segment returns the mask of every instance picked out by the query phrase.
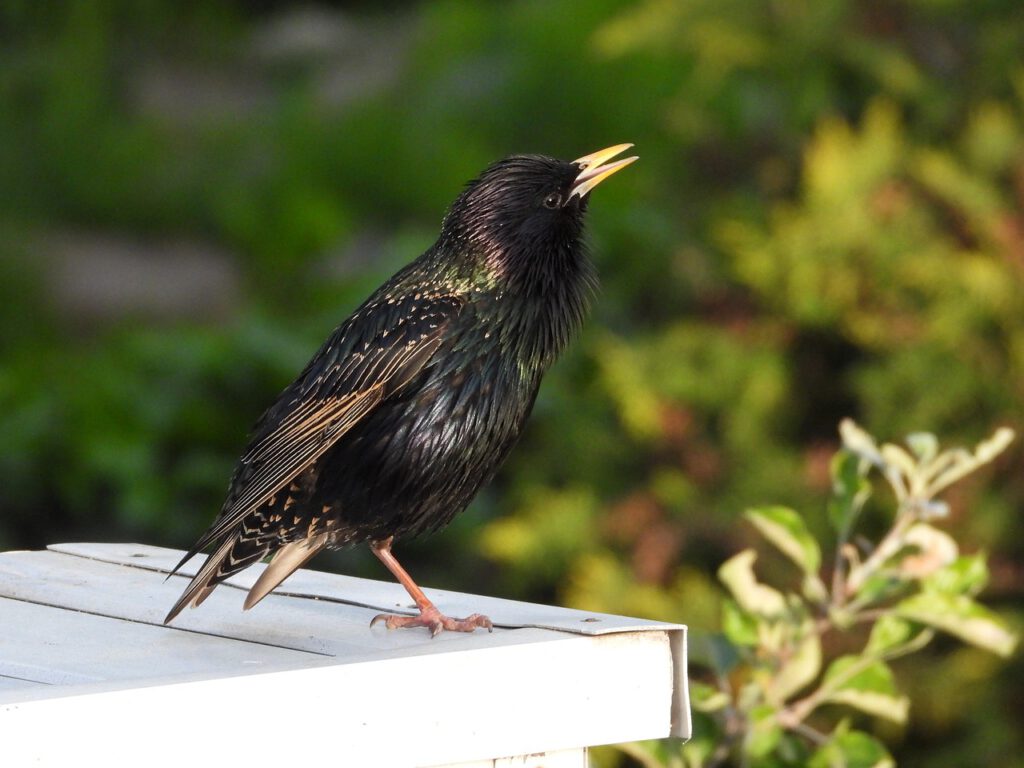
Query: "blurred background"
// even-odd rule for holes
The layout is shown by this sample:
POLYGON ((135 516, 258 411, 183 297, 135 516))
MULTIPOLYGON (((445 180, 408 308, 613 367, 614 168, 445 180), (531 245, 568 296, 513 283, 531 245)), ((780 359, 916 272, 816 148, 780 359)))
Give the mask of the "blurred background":
MULTIPOLYGON (((884 440, 930 429, 947 442, 974 443, 1002 423, 1024 432, 1024 11, 1020 0, 774 0, 700 0, 334 3, 113 1, 54 3, 8 0, 0 12, 0 549, 37 548, 62 540, 132 541, 186 548, 214 518, 250 425, 336 326, 377 284, 432 243, 446 205, 488 162, 521 151, 571 158, 618 142, 633 141, 642 160, 593 196, 588 230, 604 287, 583 335, 547 378, 526 434, 496 482, 443 535, 400 545, 399 556, 423 584, 685 622, 698 634, 718 627, 717 566, 755 538, 739 516, 751 504, 792 504, 825 537, 828 466, 840 418, 851 415, 884 440)), ((914 705, 907 728, 875 724, 903 765, 1007 765, 1024 751, 1024 665, 939 640, 930 651, 894 666, 914 705)), ((997 465, 957 489, 948 526, 967 551, 989 551, 993 577, 983 599, 1007 616, 1024 614, 1024 453, 1018 443, 997 465)), ((387 576, 363 548, 319 558, 313 566, 379 578, 387 576)))

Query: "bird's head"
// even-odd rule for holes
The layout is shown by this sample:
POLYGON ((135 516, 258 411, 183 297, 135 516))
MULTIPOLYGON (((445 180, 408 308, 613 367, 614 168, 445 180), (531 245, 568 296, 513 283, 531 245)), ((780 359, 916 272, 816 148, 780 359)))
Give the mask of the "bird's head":
POLYGON ((559 272, 576 267, 574 261, 582 258, 581 237, 589 192, 605 179, 635 161, 636 156, 609 162, 633 144, 620 144, 585 156, 571 162, 535 155, 513 156, 495 163, 469 184, 449 210, 442 228, 442 240, 484 262, 488 271, 497 278, 524 279, 533 284, 539 278, 557 277, 559 272))

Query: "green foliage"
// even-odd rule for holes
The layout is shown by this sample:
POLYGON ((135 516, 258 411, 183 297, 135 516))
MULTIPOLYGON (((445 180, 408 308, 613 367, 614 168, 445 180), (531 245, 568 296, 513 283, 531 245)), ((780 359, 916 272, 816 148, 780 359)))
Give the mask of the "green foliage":
POLYGON ((802 594, 776 589, 758 581, 753 569, 755 550, 746 550, 723 564, 718 576, 733 598, 725 603, 719 642, 731 648, 712 657, 728 663, 712 663, 715 685, 695 683, 692 705, 710 727, 698 731, 692 743, 663 749, 664 760, 647 751, 645 761, 649 765, 714 766, 733 758, 744 765, 892 766, 886 747, 866 732, 851 729, 846 719, 828 727, 832 705, 904 726, 911 702, 899 689, 889 661, 923 650, 938 629, 984 650, 1008 657, 1019 641, 999 617, 974 600, 988 576, 984 555, 960 556, 954 539, 927 522, 946 515, 946 507, 935 496, 1002 453, 1014 435, 1004 427, 970 453, 962 449, 940 451, 935 436, 918 432, 908 437, 909 452, 894 444, 878 446, 872 437, 848 419, 841 426, 843 449, 833 462, 834 484, 833 509, 852 509, 850 487, 857 487, 861 505, 873 491, 867 475, 875 468, 886 480, 896 499, 888 529, 875 544, 850 544, 851 513, 832 516, 836 543, 831 578, 820 579, 821 549, 799 514, 787 508, 769 507, 748 512, 748 518, 767 541, 783 553, 804 575, 802 594), (822 644, 835 648, 841 635, 844 647, 860 643, 860 651, 827 658, 822 644), (858 482, 848 475, 854 461, 858 482), (877 579, 884 579, 885 589, 875 587, 877 579))

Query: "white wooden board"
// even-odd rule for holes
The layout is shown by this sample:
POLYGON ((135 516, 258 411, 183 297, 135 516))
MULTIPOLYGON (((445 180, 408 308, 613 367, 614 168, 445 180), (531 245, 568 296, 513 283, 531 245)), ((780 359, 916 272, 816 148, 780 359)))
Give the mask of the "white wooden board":
POLYGON ((671 659, 663 633, 624 633, 606 639, 570 636, 555 641, 286 671, 127 688, 98 685, 77 695, 0 704, 0 721, 5 759, 39 758, 47 765, 75 765, 83 755, 101 756, 105 765, 126 765, 144 755, 146 766, 180 765, 180 750, 201 744, 203 763, 292 764, 327 760, 342 765, 405 766, 453 763, 668 735, 670 725, 671 659), (53 737, 58 722, 60 739, 53 737))
MULTIPOLYGON (((309 571, 295 573, 292 595, 272 594, 251 612, 242 612, 240 590, 220 587, 200 609, 185 612, 168 628, 161 619, 185 584, 185 577, 163 578, 182 553, 137 545, 69 544, 48 551, 0 553, 0 732, 3 764, 66 765, 101 754, 106 765, 138 764, 140 754, 148 765, 180 765, 182 755, 172 745, 202 746, 202 763, 243 759, 251 766, 316 760, 343 765, 428 765, 577 767, 585 746, 690 733, 685 671, 685 627, 431 590, 441 609, 453 614, 487 612, 499 625, 493 633, 444 633, 433 640, 425 630, 393 631, 367 625, 374 614, 408 602, 400 586, 309 571)), ((237 583, 244 588, 259 570, 237 583)))
POLYGON ((0 652, 0 675, 50 685, 49 694, 57 693, 56 687, 116 680, 135 680, 207 673, 211 676, 252 673, 276 669, 297 668, 333 663, 333 659, 321 655, 219 637, 210 637, 191 632, 168 632, 150 625, 70 610, 54 610, 49 606, 0 597, 0 626, 2 630, 2 644, 0 652))
MULTIPOLYGON (((496 626, 515 628, 530 626, 591 635, 597 635, 627 630, 631 631, 680 629, 682 625, 612 615, 428 588, 424 588, 425 593, 445 613, 454 616, 482 613, 491 617, 496 626)), ((405 590, 397 582, 379 581, 303 569, 290 576, 274 594, 298 597, 309 597, 371 608, 375 614, 381 611, 415 613, 405 590)), ((77 543, 49 545, 48 550, 168 573, 184 555, 182 551, 137 544, 77 543)), ((227 580, 224 584, 248 590, 266 567, 262 564, 256 564, 227 580)), ((180 574, 191 578, 202 564, 202 556, 197 556, 181 569, 180 574)))
POLYGON ((566 750, 530 755, 526 755, 482 761, 477 761, 450 766, 450 768, 588 768, 587 750, 582 749, 578 750, 566 750))

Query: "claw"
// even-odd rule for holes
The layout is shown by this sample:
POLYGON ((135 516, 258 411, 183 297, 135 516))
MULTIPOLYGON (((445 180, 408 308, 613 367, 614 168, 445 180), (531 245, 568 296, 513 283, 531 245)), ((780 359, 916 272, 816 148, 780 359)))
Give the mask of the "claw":
POLYGON ((493 631, 493 624, 489 617, 475 613, 463 619, 452 618, 442 614, 432 605, 430 609, 424 610, 417 616, 404 616, 392 614, 378 614, 370 622, 371 627, 383 621, 388 630, 409 627, 425 627, 429 629, 433 638, 444 631, 472 632, 479 628, 485 628, 489 632, 493 631))

